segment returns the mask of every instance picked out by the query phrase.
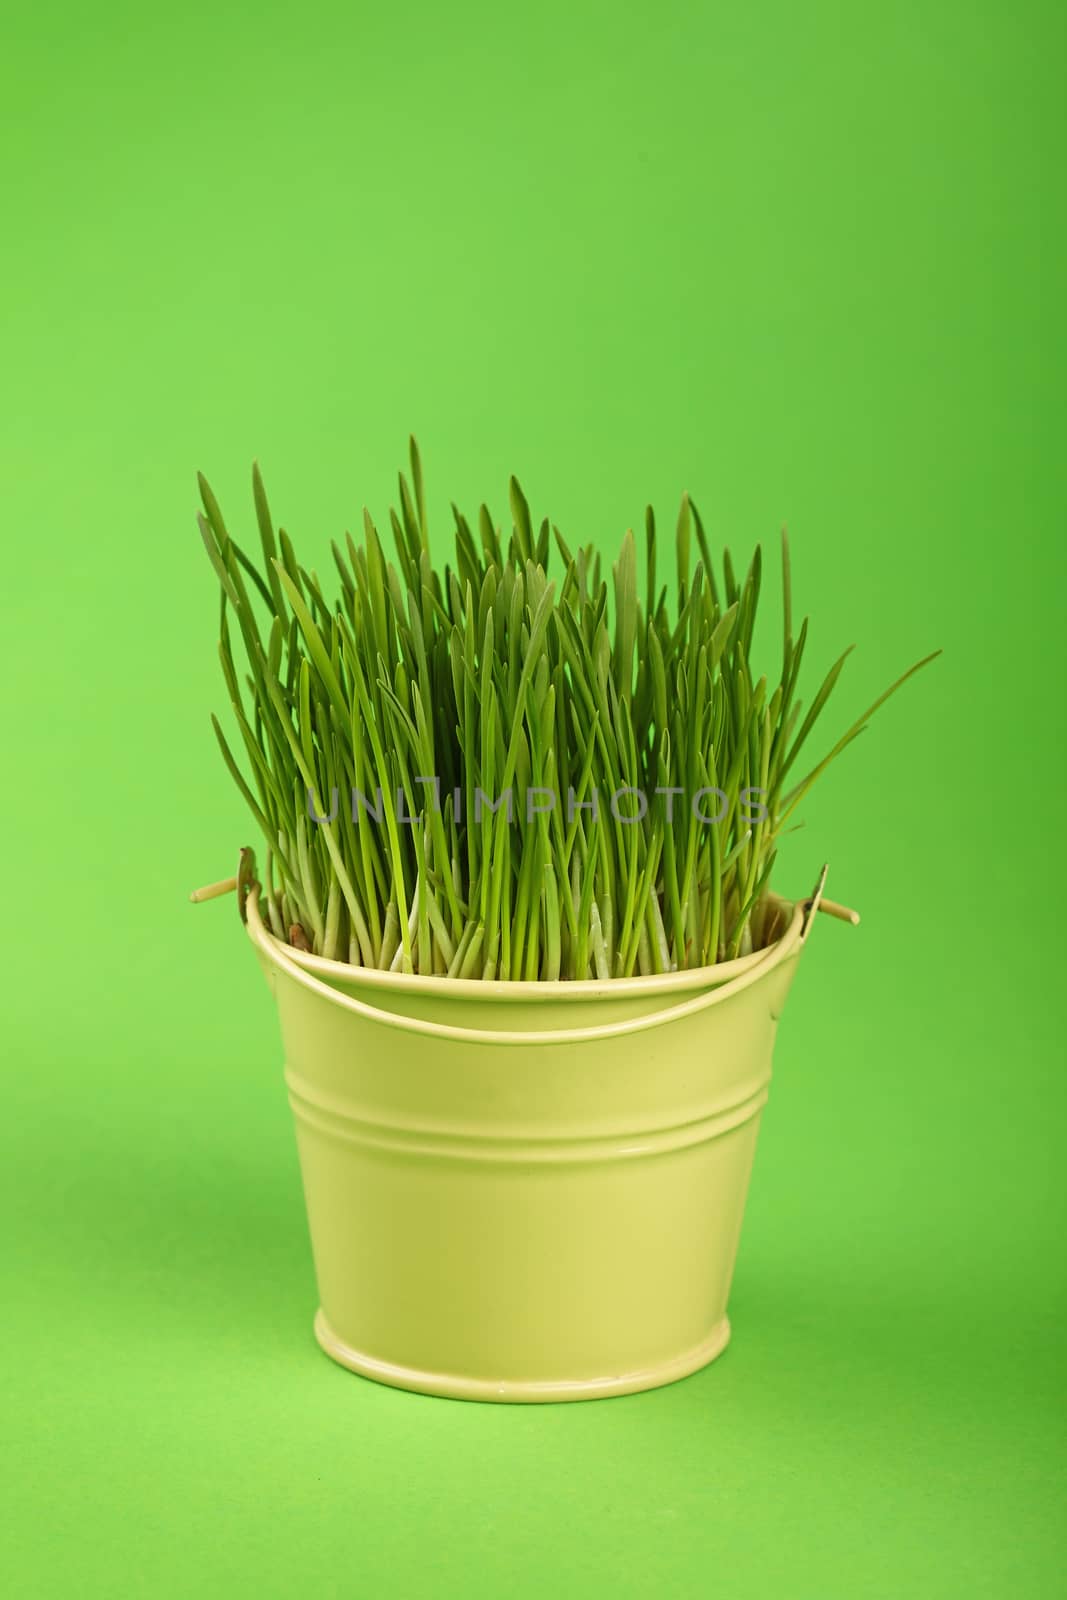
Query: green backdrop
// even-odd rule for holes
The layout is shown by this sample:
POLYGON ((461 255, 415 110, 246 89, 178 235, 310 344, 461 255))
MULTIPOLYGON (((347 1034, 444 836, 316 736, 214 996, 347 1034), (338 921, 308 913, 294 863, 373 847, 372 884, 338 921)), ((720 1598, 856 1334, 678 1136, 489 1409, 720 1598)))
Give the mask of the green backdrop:
POLYGON ((6 1294, 3 1503, 17 1596, 410 1596, 1044 1597, 1058 1593, 1063 1482, 1062 897, 1058 828, 1063 770, 1064 10, 1050 3, 658 5, 639 16, 612 4, 220 7, 193 0, 182 8, 35 6, 8 20, 0 77, 4 697, 3 1152, 6 1294), (207 713, 220 708, 215 589, 194 525, 195 468, 208 472, 234 525, 250 526, 249 463, 259 456, 276 512, 311 554, 389 500, 409 429, 420 435, 438 532, 451 499, 503 508, 509 470, 571 536, 613 544, 651 498, 668 519, 689 487, 717 541, 744 552, 790 525, 799 607, 813 612, 812 667, 857 641, 826 736, 931 646, 946 655, 892 703, 811 800, 777 881, 802 893, 828 859, 830 894, 862 909, 863 927, 819 926, 782 1030, 732 1301, 734 1343, 720 1363, 660 1393, 582 1406, 487 1408, 393 1393, 332 1367, 311 1339, 315 1297, 275 1019, 231 902, 193 909, 187 890, 229 872, 251 830, 217 755, 207 713))

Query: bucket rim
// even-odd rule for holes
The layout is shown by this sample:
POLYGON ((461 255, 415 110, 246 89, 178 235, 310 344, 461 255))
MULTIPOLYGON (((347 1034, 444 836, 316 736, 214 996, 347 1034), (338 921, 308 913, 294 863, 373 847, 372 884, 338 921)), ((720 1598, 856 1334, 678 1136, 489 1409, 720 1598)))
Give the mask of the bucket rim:
MULTIPOLYGON (((575 1027, 532 1029, 479 1028, 422 1018, 399 1011, 382 1010, 364 999, 332 987, 291 959, 289 951, 266 928, 259 909, 259 885, 251 884, 245 904, 247 934, 266 965, 265 970, 273 989, 280 974, 336 1009, 388 1029, 483 1046, 561 1047, 620 1038, 682 1020, 727 1002, 756 985, 800 952, 809 934, 815 901, 797 902, 787 928, 778 939, 762 950, 756 962, 732 981, 677 1000, 669 997, 664 1007, 623 1020, 575 1027)), ((546 982, 542 1003, 551 1002, 551 982, 546 982)))
POLYGON ((657 974, 636 975, 628 978, 519 980, 467 978, 401 973, 339 961, 302 951, 278 938, 260 917, 266 940, 305 971, 332 984, 340 983, 397 994, 499 1003, 542 1003, 547 999, 573 1003, 595 999, 627 999, 722 987, 761 963, 786 934, 803 901, 790 901, 772 892, 767 898, 775 904, 782 919, 778 938, 735 960, 657 974))

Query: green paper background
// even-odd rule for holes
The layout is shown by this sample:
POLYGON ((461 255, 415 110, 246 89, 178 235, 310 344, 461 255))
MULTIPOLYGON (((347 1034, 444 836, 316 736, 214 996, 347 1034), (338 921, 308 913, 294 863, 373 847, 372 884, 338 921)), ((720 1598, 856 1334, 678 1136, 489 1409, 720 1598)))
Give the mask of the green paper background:
POLYGON ((14 1596, 724 1596, 731 1600, 1055 1596, 1062 1576, 1064 1258, 1061 799, 1063 772, 1064 9, 1050 3, 657 5, 639 16, 614 5, 221 8, 194 0, 183 8, 34 6, 8 18, 0 79, 4 699, 3 1172, 6 1589, 14 1596), (214 748, 216 595, 194 526, 195 468, 207 471, 234 526, 250 526, 249 462, 260 458, 276 514, 316 561, 367 503, 383 514, 410 428, 420 436, 438 534, 451 499, 503 509, 509 470, 568 533, 610 549, 651 498, 670 528, 681 488, 693 491, 714 537, 745 553, 789 522, 799 607, 813 614, 812 669, 858 641, 823 733, 828 738, 919 654, 945 647, 816 791, 777 882, 800 894, 830 860, 829 892, 864 912, 858 932, 822 921, 783 1025, 732 1300, 734 1343, 720 1363, 663 1392, 583 1406, 485 1408, 390 1392, 334 1368, 312 1342, 314 1289, 274 1016, 230 902, 192 909, 188 889, 229 873, 252 830, 214 748))

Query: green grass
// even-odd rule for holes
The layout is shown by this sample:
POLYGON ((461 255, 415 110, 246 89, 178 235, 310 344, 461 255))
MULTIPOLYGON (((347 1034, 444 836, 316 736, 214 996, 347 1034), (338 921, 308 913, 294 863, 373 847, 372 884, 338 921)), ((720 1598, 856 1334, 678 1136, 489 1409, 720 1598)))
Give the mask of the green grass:
POLYGON ((571 549, 557 528, 534 520, 517 480, 510 480, 510 530, 498 527, 483 504, 473 525, 453 506, 452 560, 442 571, 432 564, 420 455, 412 439, 409 476, 399 476, 399 508, 389 513, 394 562, 367 511, 361 541, 332 546, 338 576, 330 588, 300 564, 285 530, 275 530, 258 467, 252 473, 260 556, 255 560, 231 537, 212 491, 202 476, 200 530, 221 589, 220 659, 244 761, 212 718, 224 759, 266 841, 263 900, 276 936, 337 960, 407 972, 498 979, 608 978, 659 972, 728 960, 758 945, 778 840, 813 784, 886 699, 932 655, 906 672, 809 767, 802 758, 850 652, 837 660, 805 708, 797 694, 809 623, 793 632, 788 544, 782 534, 782 650, 777 677, 756 676, 750 659, 764 573, 760 547, 742 575, 724 549, 718 575, 696 505, 683 495, 675 532, 676 593, 658 585, 656 519, 647 511, 642 565, 633 532, 627 531, 607 581, 593 546, 571 549))

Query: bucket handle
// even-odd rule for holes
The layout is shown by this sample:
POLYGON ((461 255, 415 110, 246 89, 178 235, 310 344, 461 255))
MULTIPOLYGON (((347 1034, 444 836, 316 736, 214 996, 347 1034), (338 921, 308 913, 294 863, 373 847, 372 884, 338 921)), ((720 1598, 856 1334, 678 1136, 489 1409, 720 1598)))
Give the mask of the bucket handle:
MULTIPOLYGON (((245 904, 247 932, 263 957, 304 989, 365 1020, 407 1032, 472 1044, 563 1045, 622 1037, 694 1015, 742 992, 798 951, 806 941, 814 900, 798 902, 787 930, 749 970, 725 985, 660 1011, 624 1021, 583 1028, 531 1031, 482 1030, 398 1015, 331 988, 289 958, 279 942, 271 937, 264 925, 259 911, 259 886, 252 883, 245 904)), ((551 993, 550 984, 546 984, 546 995, 551 993)))

